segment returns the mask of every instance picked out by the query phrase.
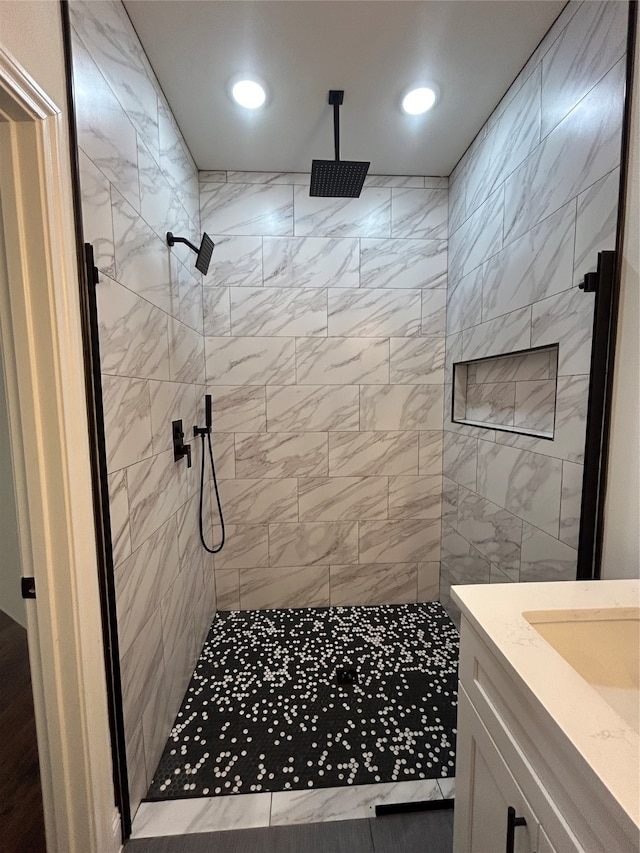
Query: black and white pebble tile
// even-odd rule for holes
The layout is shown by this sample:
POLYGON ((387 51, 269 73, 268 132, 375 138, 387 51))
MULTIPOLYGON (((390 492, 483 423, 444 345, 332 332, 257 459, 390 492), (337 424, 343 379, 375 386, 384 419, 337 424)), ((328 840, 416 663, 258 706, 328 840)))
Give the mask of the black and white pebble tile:
POLYGON ((417 604, 228 612, 217 613, 147 795, 147 800, 158 800, 304 790, 454 777, 457 694, 458 632, 439 602, 417 604), (356 671, 354 684, 338 684, 338 670, 356 671))

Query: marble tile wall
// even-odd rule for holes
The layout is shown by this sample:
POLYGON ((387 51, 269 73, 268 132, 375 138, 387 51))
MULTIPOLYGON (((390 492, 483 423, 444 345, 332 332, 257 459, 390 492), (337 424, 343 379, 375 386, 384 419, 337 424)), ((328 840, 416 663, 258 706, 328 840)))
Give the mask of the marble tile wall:
POLYGON ((442 178, 369 176, 359 199, 317 199, 308 196, 309 174, 200 172, 202 226, 217 244, 204 286, 205 376, 212 397, 216 445, 226 449, 226 468, 220 489, 229 531, 228 544, 215 561, 219 608, 256 608, 398 603, 437 599, 440 551, 448 225, 448 181, 442 178))
MULTIPOLYGON (((450 584, 575 579, 594 297, 577 289, 584 275, 596 268, 598 251, 615 248, 624 76, 627 3, 570 1, 450 176, 449 239, 449 278, 445 367, 445 406, 443 476, 443 522, 440 591, 442 603, 448 604, 450 584), (454 362, 480 358, 558 343, 556 432, 553 441, 453 423, 450 418, 454 362)), ((514 416, 519 406, 513 377, 493 377, 493 387, 478 385, 472 403, 480 413, 512 404, 514 416)), ((544 399, 545 387, 521 388, 520 416, 527 415, 525 399, 544 399)), ((540 376, 527 377, 539 386, 540 376)), ((474 380, 488 383, 491 375, 474 380)))
MULTIPOLYGON (((193 268, 193 258, 186 247, 167 248, 166 230, 197 241, 200 233, 199 186, 197 171, 121 2, 70 2, 73 37, 73 67, 85 241, 93 243, 100 279, 97 289, 104 408, 127 757, 133 811, 144 797, 215 610, 215 580, 212 561, 200 546, 198 526, 199 450, 195 447, 193 468, 172 459, 171 420, 182 417, 187 435, 194 424, 204 420, 205 362, 202 277, 193 268)), ((264 407, 249 399, 238 399, 227 389, 229 419, 241 412, 254 429, 264 427, 264 407)), ((222 470, 230 470, 224 445, 220 449, 222 470)), ((286 509, 286 498, 280 496, 276 505, 286 509)))

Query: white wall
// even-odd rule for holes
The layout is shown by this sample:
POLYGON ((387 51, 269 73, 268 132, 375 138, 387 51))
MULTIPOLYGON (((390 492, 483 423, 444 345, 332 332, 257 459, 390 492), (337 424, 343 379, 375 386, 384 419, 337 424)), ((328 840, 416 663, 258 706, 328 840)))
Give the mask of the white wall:
POLYGON ((605 509, 605 527, 602 578, 640 578, 640 381, 639 377, 640 359, 639 329, 640 325, 640 243, 640 213, 639 209, 640 163, 639 117, 640 110, 640 39, 636 45, 633 90, 633 104, 629 170, 627 192, 623 261, 615 370, 609 465, 605 509))

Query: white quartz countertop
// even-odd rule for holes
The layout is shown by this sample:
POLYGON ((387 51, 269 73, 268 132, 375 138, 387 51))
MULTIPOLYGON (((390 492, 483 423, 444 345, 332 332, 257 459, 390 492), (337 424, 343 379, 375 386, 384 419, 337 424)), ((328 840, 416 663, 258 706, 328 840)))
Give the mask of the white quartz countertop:
POLYGON ((532 693, 561 731, 580 754, 636 827, 640 827, 640 736, 598 693, 541 635, 522 614, 533 611, 609 610, 613 608, 637 608, 640 604, 640 580, 612 580, 608 581, 460 585, 452 587, 452 598, 478 634, 524 688, 532 693))

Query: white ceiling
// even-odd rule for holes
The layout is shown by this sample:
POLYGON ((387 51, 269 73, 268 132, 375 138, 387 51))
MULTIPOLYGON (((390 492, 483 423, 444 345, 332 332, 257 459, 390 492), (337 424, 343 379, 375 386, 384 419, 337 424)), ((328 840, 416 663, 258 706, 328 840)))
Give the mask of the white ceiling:
POLYGON ((333 159, 333 112, 326 102, 329 89, 346 90, 340 114, 342 158, 371 161, 370 174, 449 175, 451 171, 565 4, 562 0, 308 0, 124 0, 127 9, 199 169, 309 172, 312 158, 333 159), (270 95, 266 108, 247 112, 230 101, 227 89, 230 78, 240 73, 255 73, 267 83, 270 95), (401 95, 415 83, 434 82, 441 91, 440 101, 431 112, 419 117, 404 116, 399 107, 401 95))

